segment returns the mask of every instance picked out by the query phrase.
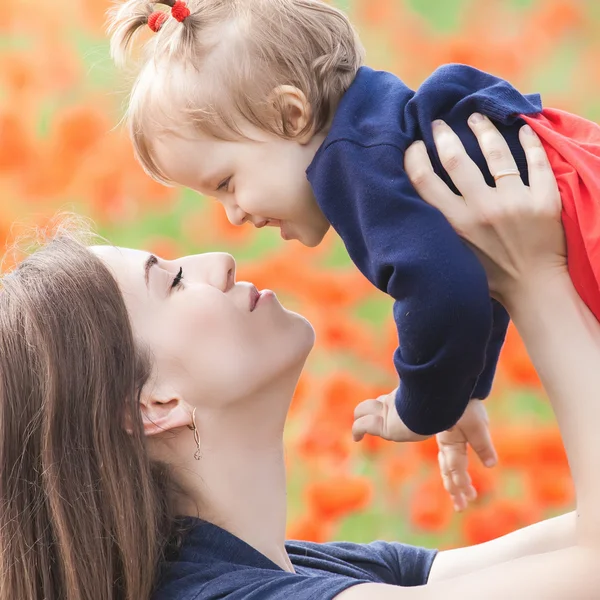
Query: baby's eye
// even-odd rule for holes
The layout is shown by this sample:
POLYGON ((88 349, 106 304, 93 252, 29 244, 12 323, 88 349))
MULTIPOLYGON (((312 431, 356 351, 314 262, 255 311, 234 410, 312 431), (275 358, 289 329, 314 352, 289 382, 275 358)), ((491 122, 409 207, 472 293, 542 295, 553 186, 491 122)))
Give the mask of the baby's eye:
POLYGON ((232 177, 230 176, 220 182, 217 188, 217 191, 228 191, 228 187, 232 177))

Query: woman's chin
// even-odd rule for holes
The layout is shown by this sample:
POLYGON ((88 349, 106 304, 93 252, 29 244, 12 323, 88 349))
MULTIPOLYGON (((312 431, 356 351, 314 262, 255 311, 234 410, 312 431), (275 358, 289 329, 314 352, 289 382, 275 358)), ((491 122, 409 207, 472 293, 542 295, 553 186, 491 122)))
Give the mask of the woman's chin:
POLYGON ((315 331, 311 323, 304 317, 297 313, 293 313, 298 317, 299 323, 299 327, 302 327, 302 340, 299 339, 299 345, 302 345, 305 351, 306 355, 304 361, 308 356, 313 348, 315 343, 316 337, 315 331))
POLYGON ((293 332, 290 332, 285 343, 285 349, 282 348, 281 357, 285 357, 283 361, 283 371, 287 372, 293 380, 295 377, 299 378, 307 360, 315 344, 315 330, 309 321, 300 315, 295 315, 297 318, 293 332))

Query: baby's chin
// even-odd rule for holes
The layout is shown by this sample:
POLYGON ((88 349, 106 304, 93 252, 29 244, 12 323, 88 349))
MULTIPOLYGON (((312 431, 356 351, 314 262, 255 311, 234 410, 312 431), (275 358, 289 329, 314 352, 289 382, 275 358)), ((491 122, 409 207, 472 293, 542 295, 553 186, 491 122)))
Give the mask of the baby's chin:
POLYGON ((302 244, 307 247, 312 248, 316 247, 320 245, 324 239, 329 229, 329 225, 326 227, 319 229, 310 229, 305 232, 301 235, 299 235, 290 239, 296 239, 302 244))

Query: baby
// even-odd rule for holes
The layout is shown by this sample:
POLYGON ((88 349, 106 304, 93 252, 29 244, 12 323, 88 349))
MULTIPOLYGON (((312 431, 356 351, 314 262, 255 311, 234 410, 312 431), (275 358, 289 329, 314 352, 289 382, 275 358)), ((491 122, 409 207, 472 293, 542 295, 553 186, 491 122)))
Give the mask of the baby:
MULTIPOLYGON (((342 239, 353 262, 373 284, 396 300, 393 309, 400 344, 393 357, 400 384, 390 395, 364 402, 357 408, 354 435, 358 440, 367 432, 398 441, 414 440, 445 432, 464 449, 469 441, 488 466, 496 461, 480 399, 488 397, 510 316, 490 295, 483 267, 441 214, 418 197, 403 168, 405 150, 416 140, 423 140, 439 175, 451 185, 434 148, 434 128, 451 125, 490 182, 526 174, 526 161, 517 135, 525 120, 543 140, 561 185, 571 273, 578 291, 596 315, 600 315, 599 270, 591 202, 600 165, 600 133, 596 125, 559 111, 543 110, 539 95, 522 95, 507 82, 465 65, 448 65, 437 70, 414 92, 395 76, 363 66, 364 52, 353 26, 342 12, 320 0, 212 0, 168 1, 160 5, 138 0, 128 0, 113 8, 110 24, 112 54, 117 63, 124 64, 137 31, 149 27, 154 33, 145 48, 126 114, 136 154, 148 174, 166 184, 179 184, 218 199, 233 225, 279 226, 283 240, 297 240, 309 247, 319 245, 331 225, 342 239), (471 130, 489 119, 502 131, 520 168, 490 174, 471 130)), ((469 480, 462 483, 466 497, 473 493, 469 480)))

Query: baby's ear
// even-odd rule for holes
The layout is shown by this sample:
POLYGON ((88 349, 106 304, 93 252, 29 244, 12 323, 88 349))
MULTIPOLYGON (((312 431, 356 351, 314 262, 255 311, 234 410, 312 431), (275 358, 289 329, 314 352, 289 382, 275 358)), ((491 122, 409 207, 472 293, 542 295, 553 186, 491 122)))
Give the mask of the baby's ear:
POLYGON ((312 125, 313 121, 313 117, 312 108, 304 92, 298 88, 290 85, 283 85, 274 89, 271 95, 272 104, 277 112, 277 118, 280 119, 283 133, 292 138, 297 138, 298 142, 303 144, 308 143, 314 134, 312 125))

